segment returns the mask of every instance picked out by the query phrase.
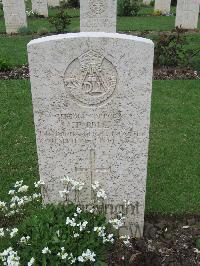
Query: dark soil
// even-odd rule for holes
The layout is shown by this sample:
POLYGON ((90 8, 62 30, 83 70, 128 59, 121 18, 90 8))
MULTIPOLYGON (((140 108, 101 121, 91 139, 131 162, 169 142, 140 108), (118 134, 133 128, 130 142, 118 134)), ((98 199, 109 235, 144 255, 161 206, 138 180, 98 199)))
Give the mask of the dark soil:
POLYGON ((131 247, 124 248, 121 243, 117 243, 109 258, 109 265, 112 266, 179 266, 200 266, 200 216, 177 217, 173 216, 153 216, 151 217, 146 217, 144 233, 144 238, 137 240, 133 238, 131 247))
MULTIPOLYGON (((193 79, 200 80, 200 71, 195 71, 189 68, 168 68, 162 67, 164 68, 155 68, 154 71, 154 80, 178 80, 176 79, 182 80, 193 79)), ((0 71, 0 80, 19 79, 29 79, 29 70, 27 65, 24 65, 20 67, 15 67, 14 69, 6 71, 0 71)))

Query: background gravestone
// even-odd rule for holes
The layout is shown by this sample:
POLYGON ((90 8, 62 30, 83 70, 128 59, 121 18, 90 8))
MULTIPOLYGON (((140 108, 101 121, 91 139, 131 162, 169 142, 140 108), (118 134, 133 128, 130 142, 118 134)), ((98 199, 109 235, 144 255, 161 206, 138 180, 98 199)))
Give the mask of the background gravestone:
MULTIPOLYGON (((143 231, 146 183, 149 133, 152 82, 153 54, 154 49, 152 41, 145 39, 126 35, 105 33, 79 33, 48 37, 31 41, 28 46, 29 62, 36 132, 40 174, 40 178, 44 180, 46 185, 43 191, 43 198, 45 203, 62 201, 58 192, 64 189, 60 179, 66 175, 85 183, 86 185, 79 198, 81 203, 85 205, 93 203, 91 188, 92 183, 99 181, 108 196, 106 203, 108 216, 112 216, 117 210, 120 212, 125 200, 129 200, 131 205, 127 212, 127 220, 122 231, 140 237, 143 231)), ((73 194, 70 199, 75 201, 73 194)))
POLYGON ((26 18, 25 5, 24 0, 3 0, 3 7, 5 22, 6 27, 6 31, 8 34, 13 33, 17 33, 20 28, 23 27, 27 27, 27 22, 26 18))
POLYGON ((60 5, 60 0, 47 0, 48 4, 48 6, 53 7, 61 6, 60 5))
POLYGON ((176 15, 176 23, 175 21, 176 26, 181 27, 185 29, 193 29, 197 28, 198 24, 199 13, 199 9, 200 1, 198 0, 178 0, 177 4, 176 15))
POLYGON ((47 0, 32 0, 32 8, 33 12, 43 16, 48 17, 48 7, 47 0))
POLYGON ((116 28, 117 6, 117 1, 115 0, 80 0, 80 31, 83 32, 112 32, 116 32, 116 28))
POLYGON ((143 4, 149 5, 151 2, 151 0, 143 0, 143 4))
POLYGON ((163 13, 170 13, 171 1, 172 0, 155 0, 155 3, 154 10, 158 10, 162 12, 163 13))

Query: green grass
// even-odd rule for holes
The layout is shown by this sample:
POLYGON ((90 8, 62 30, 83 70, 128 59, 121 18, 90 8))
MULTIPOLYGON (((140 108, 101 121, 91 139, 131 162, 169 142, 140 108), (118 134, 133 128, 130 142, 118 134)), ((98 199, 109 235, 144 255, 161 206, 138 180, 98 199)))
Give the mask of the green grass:
MULTIPOLYGON (((152 113, 148 173, 148 179, 146 207, 146 212, 167 213, 200 213, 200 184, 199 180, 200 170, 199 156, 200 152, 200 140, 199 136, 200 128, 200 94, 199 89, 200 85, 200 81, 155 81, 153 85, 152 113)), ((29 81, 16 81, 0 81, 0 151, 0 184, 1 188, 0 195, 0 199, 5 200, 7 192, 12 184, 17 180, 22 179, 29 184, 38 178, 38 171, 32 109, 30 87, 29 81)))
POLYGON ((200 81, 185 81, 158 81, 154 82, 153 97, 152 104, 150 144, 147 195, 147 212, 176 213, 200 213, 200 165, 199 161, 200 147, 200 140, 199 136, 200 128, 200 90, 200 81))
POLYGON ((27 55, 27 43, 34 37, 30 36, 15 36, 11 37, 7 36, 1 36, 0 39, 0 58, 6 59, 11 65, 16 66, 21 65, 27 63, 28 60, 27 55))
POLYGON ((30 185, 38 175, 36 154, 35 139, 32 110, 30 89, 29 88, 29 81, 12 81, 0 82, 0 152, 0 188, 1 186, 0 198, 5 197, 7 191, 12 183, 18 180, 24 179, 30 185))

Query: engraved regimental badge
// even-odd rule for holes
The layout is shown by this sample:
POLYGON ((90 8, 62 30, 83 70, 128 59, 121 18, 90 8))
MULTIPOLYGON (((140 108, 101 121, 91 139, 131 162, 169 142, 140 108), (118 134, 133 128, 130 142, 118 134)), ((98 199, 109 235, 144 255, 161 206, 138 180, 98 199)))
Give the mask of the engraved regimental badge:
POLYGON ((72 99, 78 104, 84 106, 93 107, 97 107, 106 102, 112 97, 116 88, 117 82, 117 73, 116 69, 112 63, 99 53, 95 51, 90 50, 74 60, 69 65, 65 73, 64 79, 65 85, 65 89, 72 99))
POLYGON ((107 1, 103 0, 90 0, 89 3, 89 7, 91 12, 96 15, 101 14, 104 12, 105 12, 106 8, 105 3, 107 1))

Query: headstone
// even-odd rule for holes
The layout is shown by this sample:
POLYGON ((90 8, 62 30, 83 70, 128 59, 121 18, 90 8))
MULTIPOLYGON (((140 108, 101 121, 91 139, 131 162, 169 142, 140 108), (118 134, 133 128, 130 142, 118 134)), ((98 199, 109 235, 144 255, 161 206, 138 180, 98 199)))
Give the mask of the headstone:
POLYGON ((32 8, 33 12, 39 15, 41 15, 45 17, 48 17, 48 7, 47 0, 32 0, 32 8))
POLYGON ((3 0, 3 8, 5 21, 6 31, 9 34, 13 33, 17 33, 20 28, 23 27, 27 27, 27 22, 26 18, 25 5, 24 0, 3 0))
POLYGON ((163 14, 170 13, 171 4, 171 0, 155 0, 155 3, 154 10, 158 10, 162 12, 163 14))
POLYGON ((61 6, 60 5, 60 0, 47 0, 48 4, 48 6, 53 7, 61 6))
POLYGON ((200 1, 198 0, 178 0, 177 4, 176 15, 176 20, 175 25, 179 27, 181 27, 185 29, 193 29, 197 28, 198 24, 199 10, 200 1))
MULTIPOLYGON (((122 208, 124 200, 128 200, 132 203, 126 211, 127 218, 121 232, 130 234, 137 237, 142 236, 144 220, 145 198, 147 166, 152 82, 153 55, 154 49, 152 41, 146 39, 114 33, 79 33, 51 36, 31 41, 28 45, 28 50, 31 84, 39 163, 40 177, 46 184, 43 190, 43 197, 44 203, 53 203, 62 201, 58 192, 64 189, 60 179, 66 175, 74 179, 85 183, 85 187, 79 196, 79 202, 85 206, 93 204, 93 199, 91 187, 94 182, 98 181, 106 192, 107 198, 104 206, 109 217, 122 208)), ((71 200, 76 201, 76 197, 73 194, 69 196, 71 200)))
POLYGON ((148 5, 151 3, 151 0, 143 0, 143 4, 148 5))
POLYGON ((83 32, 116 32, 116 28, 117 6, 117 0, 80 0, 80 31, 83 32))

